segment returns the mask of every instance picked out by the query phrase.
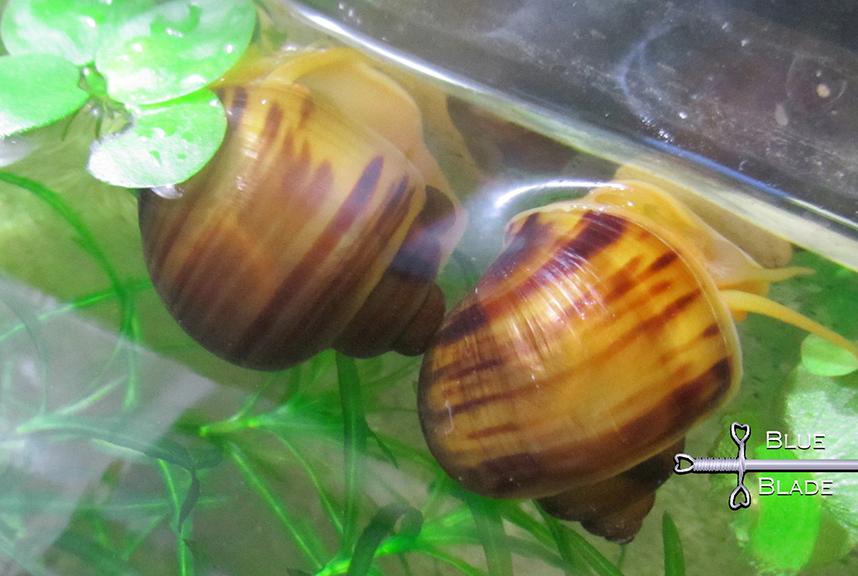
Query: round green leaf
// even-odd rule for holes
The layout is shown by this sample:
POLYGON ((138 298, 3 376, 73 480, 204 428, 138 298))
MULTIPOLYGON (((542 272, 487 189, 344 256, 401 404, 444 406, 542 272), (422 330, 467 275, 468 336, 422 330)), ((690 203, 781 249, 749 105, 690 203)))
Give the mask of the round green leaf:
MULTIPOLYGON (((757 514, 750 531, 750 550, 757 561, 764 567, 782 573, 792 573, 798 571, 807 564, 813 553, 819 534, 821 514, 821 497, 805 497, 798 495, 788 496, 756 496, 757 514)), ((780 473, 772 476, 788 491, 792 486, 794 481, 802 482, 813 479, 813 475, 808 473, 780 473)), ((786 450, 767 450, 765 446, 758 446, 753 453, 757 459, 795 459, 795 455, 786 450)))
POLYGON ((256 21, 256 12, 249 0, 174 0, 157 6, 113 29, 104 39, 96 55, 96 67, 108 79, 108 92, 113 99, 132 104, 148 104, 162 102, 188 94, 205 86, 220 77, 236 63, 250 42, 256 21))
POLYGON ((801 346, 801 357, 802 365, 809 371, 818 375, 836 377, 846 375, 858 369, 858 359, 852 353, 825 340, 812 334, 805 338, 801 346))
MULTIPOLYGON (((855 432, 858 428, 858 373, 836 378, 816 375, 799 364, 790 376, 789 391, 786 398, 786 418, 790 430, 804 435, 816 433, 825 434, 824 451, 810 450, 803 452, 802 457, 813 459, 858 459, 858 436, 855 432)), ((832 514, 850 534, 854 538, 858 538, 858 474, 825 474, 822 478, 834 480, 834 495, 825 498, 824 503, 832 514)))
POLYGON ((77 65, 87 64, 94 58, 100 34, 107 23, 120 20, 151 6, 153 0, 10 0, 3 14, 0 32, 4 45, 11 54, 45 53, 61 56, 77 65))
POLYGON ((114 185, 132 188, 167 186, 187 180, 201 169, 213 156, 222 142, 226 129, 226 116, 221 103, 213 93, 206 89, 177 100, 137 110, 130 126, 124 131, 109 136, 93 144, 89 161, 88 169, 96 178, 114 185))
POLYGON ((87 93, 79 88, 79 71, 73 64, 59 57, 44 54, 0 56, 0 130, 0 138, 43 126, 67 116, 79 109, 86 101, 88 97, 87 93))

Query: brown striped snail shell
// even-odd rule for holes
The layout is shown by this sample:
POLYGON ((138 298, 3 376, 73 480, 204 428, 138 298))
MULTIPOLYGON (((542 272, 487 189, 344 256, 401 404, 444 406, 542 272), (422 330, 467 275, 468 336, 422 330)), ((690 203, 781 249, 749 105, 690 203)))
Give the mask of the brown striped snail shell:
POLYGON ((473 290, 447 317, 424 358, 418 390, 419 414, 428 446, 444 469, 468 489, 492 497, 537 498, 554 515, 583 522, 588 529, 615 540, 631 540, 653 502, 653 490, 670 475, 673 455, 689 429, 733 395, 742 377, 741 352, 733 319, 749 311, 764 313, 815 332, 855 351, 854 345, 800 315, 765 298, 769 283, 807 271, 797 268, 763 269, 682 205, 649 183, 631 181, 610 183, 577 200, 554 204, 517 215, 508 225, 504 249, 473 290))
POLYGON ((215 353, 237 364, 260 369, 283 369, 331 346, 353 356, 369 356, 391 350, 418 355, 443 318, 445 301, 434 279, 462 233, 465 216, 423 141, 420 113, 407 93, 349 49, 333 49, 295 55, 258 80, 218 89, 228 115, 228 135, 214 159, 199 173, 178 187, 181 197, 167 200, 148 190, 140 195, 139 218, 146 261, 156 288, 171 313, 191 336, 215 353))

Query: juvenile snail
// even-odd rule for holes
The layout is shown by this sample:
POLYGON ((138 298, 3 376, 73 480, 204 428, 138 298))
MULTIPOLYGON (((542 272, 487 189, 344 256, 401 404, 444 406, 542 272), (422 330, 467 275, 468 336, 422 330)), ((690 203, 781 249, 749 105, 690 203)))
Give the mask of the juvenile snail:
POLYGON ((616 181, 591 191, 582 199, 554 204, 517 215, 508 225, 504 249, 471 292, 447 317, 424 358, 418 390, 420 421, 430 449, 445 470, 470 490, 493 497, 538 498, 549 512, 566 519, 582 521, 587 529, 614 540, 631 540, 654 501, 653 490, 669 476, 672 456, 690 428, 735 393, 742 376, 741 352, 734 322, 748 312, 762 313, 811 331, 857 354, 858 347, 803 316, 764 297, 770 283, 809 271, 798 268, 763 269, 678 202, 656 187, 640 181, 616 181))
POLYGON ((219 88, 229 121, 227 136, 217 155, 200 173, 178 187, 181 198, 165 199, 148 190, 140 195, 139 220, 147 264, 156 288, 170 311, 187 332, 214 353, 236 363, 257 369, 277 369, 295 364, 330 346, 361 358, 393 349, 406 354, 419 354, 443 318, 444 300, 434 278, 463 232, 464 214, 423 141, 420 112, 405 91, 350 49, 333 49, 294 55, 261 78, 219 88))

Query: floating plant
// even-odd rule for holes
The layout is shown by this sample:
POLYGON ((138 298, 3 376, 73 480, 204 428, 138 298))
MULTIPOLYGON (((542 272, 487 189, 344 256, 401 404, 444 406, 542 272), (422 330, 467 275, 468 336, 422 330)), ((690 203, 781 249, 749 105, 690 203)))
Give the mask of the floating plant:
POLYGON ((252 38, 256 22, 256 8, 248 0, 173 0, 164 4, 144 0, 116 0, 109 2, 50 0, 11 0, 3 13, 0 36, 9 54, 0 58, 0 138, 8 138, 57 122, 77 112, 89 101, 100 114, 125 115, 128 123, 117 132, 101 135, 93 145, 88 169, 96 177, 111 184, 127 187, 167 186, 187 179, 201 169, 218 149, 226 129, 226 117, 221 103, 207 87, 238 62, 252 38))

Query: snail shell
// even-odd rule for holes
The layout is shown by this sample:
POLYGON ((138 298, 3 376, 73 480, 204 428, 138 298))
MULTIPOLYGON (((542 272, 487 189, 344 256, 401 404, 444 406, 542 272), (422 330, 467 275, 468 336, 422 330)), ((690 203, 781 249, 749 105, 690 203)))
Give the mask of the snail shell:
MULTIPOLYGON (((631 539, 652 503, 630 494, 630 485, 639 484, 642 492, 651 492, 669 475, 671 451, 693 425, 729 399, 741 380, 741 352, 733 319, 748 311, 762 311, 796 324, 798 315, 764 298, 770 282, 807 271, 796 268, 765 270, 676 201, 652 185, 631 181, 609 183, 579 200, 554 204, 518 215, 508 225, 504 249, 473 290, 446 318, 424 359, 418 390, 420 419, 430 449, 447 472, 472 491, 495 497, 538 498, 557 516, 583 520, 589 529, 618 540, 631 539), (608 510, 582 510, 581 501, 594 495, 607 501, 606 492, 618 492, 608 510), (657 470, 643 475, 631 471, 648 461, 657 470), (601 513, 615 516, 606 526, 596 521, 601 513)), ((845 344, 840 338, 800 316, 803 326, 845 344)))
POLYGON ((226 138, 215 158, 198 174, 180 186, 180 199, 166 199, 146 190, 140 196, 139 217, 146 260, 155 286, 171 313, 188 333, 213 352, 233 362, 253 368, 276 369, 295 364, 330 346, 355 356, 370 356, 392 349, 408 354, 420 353, 444 316, 444 300, 434 278, 460 237, 465 222, 459 205, 422 141, 419 111, 403 90, 376 71, 351 50, 339 49, 294 56, 263 78, 249 84, 224 86, 218 91, 229 120, 226 138))

